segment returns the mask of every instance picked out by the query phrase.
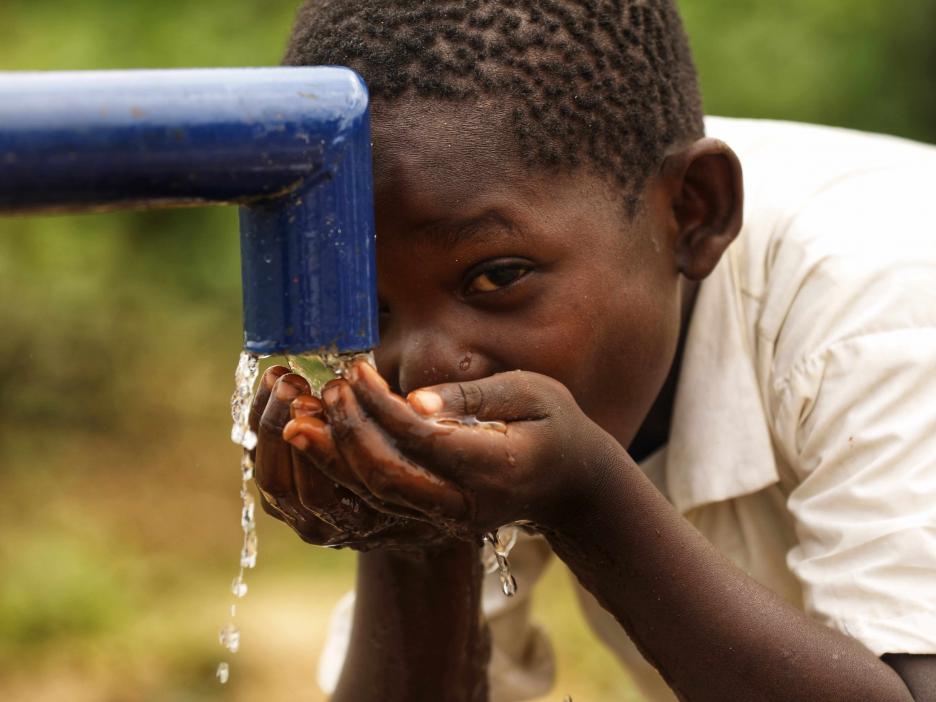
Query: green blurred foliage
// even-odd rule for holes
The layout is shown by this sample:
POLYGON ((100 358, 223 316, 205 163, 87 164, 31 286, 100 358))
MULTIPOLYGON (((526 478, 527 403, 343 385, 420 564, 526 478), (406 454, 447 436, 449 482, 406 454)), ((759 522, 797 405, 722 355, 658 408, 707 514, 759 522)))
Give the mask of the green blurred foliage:
POLYGON ((699 70, 706 109, 711 114, 807 121, 899 135, 930 142, 936 141, 936 44, 932 39, 936 18, 935 0, 903 0, 897 3, 861 0, 679 0, 699 70))
POLYGON ((127 617, 132 591, 129 574, 117 572, 109 551, 100 549, 87 540, 75 538, 66 533, 56 532, 46 535, 37 533, 29 534, 29 549, 16 549, 4 554, 4 561, 15 576, 0 591, 0 645, 14 649, 44 645, 50 641, 70 636, 86 636, 100 633, 127 617))
MULTIPOLYGON (((0 219, 0 487, 5 505, 0 517, 0 698, 23 700, 96 700, 315 699, 311 673, 329 608, 353 577, 351 554, 311 550, 279 525, 263 519, 261 568, 250 580, 251 594, 241 607, 245 646, 233 662, 232 683, 223 691, 210 680, 219 652, 212 633, 224 620, 238 547, 237 450, 226 442, 233 367, 242 337, 236 213, 230 208, 79 216, 0 219)), ((681 0, 699 69, 708 113, 821 122, 936 141, 936 0, 883 3, 870 0, 681 0)), ((0 6, 0 70, 269 65, 278 62, 296 5, 295 0, 136 0, 5 0, 0 6)), ((564 578, 555 571, 543 586, 538 609, 553 630, 564 667, 557 695, 572 691, 576 699, 635 699, 611 659, 583 628, 564 578)))

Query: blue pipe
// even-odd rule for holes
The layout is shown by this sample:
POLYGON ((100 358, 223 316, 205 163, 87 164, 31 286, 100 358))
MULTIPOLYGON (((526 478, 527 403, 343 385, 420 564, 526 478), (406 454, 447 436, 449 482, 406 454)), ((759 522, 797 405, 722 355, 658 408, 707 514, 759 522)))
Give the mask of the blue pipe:
POLYGON ((321 350, 362 351, 378 345, 374 229, 368 98, 364 82, 348 68, 289 68, 23 73, 0 73, 0 215, 224 203, 240 204, 245 350, 261 354, 296 353, 321 350))

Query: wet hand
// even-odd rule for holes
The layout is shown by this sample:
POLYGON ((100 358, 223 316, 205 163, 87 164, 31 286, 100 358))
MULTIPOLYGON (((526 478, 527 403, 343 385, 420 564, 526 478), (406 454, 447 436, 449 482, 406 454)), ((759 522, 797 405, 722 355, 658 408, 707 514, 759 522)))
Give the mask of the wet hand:
POLYGON ((474 381, 435 386, 412 392, 406 400, 392 393, 377 372, 364 362, 353 365, 347 380, 331 381, 322 394, 323 419, 312 421, 297 419, 286 426, 285 435, 301 453, 316 457, 324 450, 335 451, 343 458, 342 471, 322 468, 333 480, 366 501, 377 500, 380 508, 441 524, 467 537, 518 520, 549 527, 569 516, 600 481, 601 470, 622 447, 583 413, 563 384, 540 374, 516 371, 474 381))
POLYGON ((273 366, 262 377, 250 411, 250 427, 257 434, 258 442, 254 452, 255 478, 264 511, 287 524, 305 541, 317 545, 344 546, 362 550, 392 546, 431 546, 449 541, 451 536, 424 522, 410 520, 390 509, 381 511, 371 506, 352 491, 338 484, 319 469, 318 461, 331 473, 345 473, 340 456, 324 451, 314 455, 298 450, 283 440, 283 428, 289 421, 320 421, 324 416, 320 402, 309 395, 309 383, 283 366, 273 366))

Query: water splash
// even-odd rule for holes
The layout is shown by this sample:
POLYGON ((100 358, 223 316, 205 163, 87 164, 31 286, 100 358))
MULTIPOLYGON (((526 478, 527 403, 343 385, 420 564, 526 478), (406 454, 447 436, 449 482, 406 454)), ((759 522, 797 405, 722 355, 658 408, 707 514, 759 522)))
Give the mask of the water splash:
MULTIPOLYGON (((241 495, 241 526, 243 537, 238 574, 232 582, 231 591, 234 598, 241 599, 247 594, 248 587, 245 578, 245 569, 255 568, 258 549, 255 516, 255 499, 248 489, 254 473, 254 464, 250 453, 257 445, 257 436, 249 427, 249 418, 254 389, 259 373, 259 356, 246 352, 241 352, 235 373, 235 389, 231 399, 231 413, 233 422, 230 439, 244 449, 240 463, 241 495)), ((219 631, 219 643, 231 653, 237 653, 240 645, 240 632, 233 621, 237 606, 232 602, 230 609, 231 620, 219 631)), ((225 660, 217 666, 216 677, 224 685, 230 678, 230 666, 225 660)))
POLYGON ((257 442, 256 434, 249 429, 249 415, 254 386, 259 375, 259 356, 246 352, 241 352, 235 374, 235 390, 231 399, 231 411, 233 423, 231 433, 231 441, 249 451, 253 450, 257 442))
POLYGON ((517 583, 511 572, 508 556, 515 545, 519 534, 518 527, 510 525, 483 535, 483 542, 486 547, 483 553, 482 560, 486 573, 498 573, 502 591, 506 597, 513 597, 517 591, 517 583))
POLYGON ((344 377, 354 361, 362 358, 372 366, 376 365, 372 352, 353 352, 345 353, 319 352, 285 356, 287 362, 292 371, 300 375, 308 381, 313 395, 319 397, 324 386, 331 380, 344 377))

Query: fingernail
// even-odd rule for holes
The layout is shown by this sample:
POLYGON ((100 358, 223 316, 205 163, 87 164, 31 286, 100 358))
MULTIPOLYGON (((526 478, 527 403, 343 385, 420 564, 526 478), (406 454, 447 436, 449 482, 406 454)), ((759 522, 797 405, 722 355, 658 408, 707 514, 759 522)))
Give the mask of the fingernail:
POLYGON ((310 443, 308 439, 302 434, 298 433, 291 438, 287 440, 291 445, 301 451, 307 451, 309 447, 310 443))
POLYGON ((331 405, 335 404, 339 398, 339 390, 337 386, 329 383, 323 390, 322 395, 322 399, 326 404, 331 405))
POLYGON ((319 400, 309 395, 300 395, 293 400, 290 406, 292 418, 303 416, 313 416, 321 411, 321 404, 319 400))
POLYGON ((426 415, 432 415, 441 411, 443 407, 443 403, 442 399, 437 393, 426 390, 418 390, 410 393, 407 397, 409 404, 420 413, 426 415))
POLYGON ((278 399, 282 401, 290 401, 302 392, 302 388, 297 387, 290 379, 288 376, 283 376, 277 384, 276 387, 275 393, 278 399))
POLYGON ((309 448, 311 441, 303 432, 313 426, 318 420, 307 417, 295 419, 288 422, 283 429, 283 439, 300 450, 305 451, 309 448))
POLYGON ((281 366, 272 366, 263 375, 262 380, 267 390, 272 390, 278 379, 288 371, 288 368, 281 366))
POLYGON ((313 439, 324 430, 325 424, 322 420, 316 417, 304 416, 290 420, 284 427, 283 432, 283 438, 288 441, 298 434, 302 433, 307 435, 311 434, 313 439))

